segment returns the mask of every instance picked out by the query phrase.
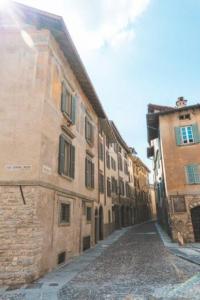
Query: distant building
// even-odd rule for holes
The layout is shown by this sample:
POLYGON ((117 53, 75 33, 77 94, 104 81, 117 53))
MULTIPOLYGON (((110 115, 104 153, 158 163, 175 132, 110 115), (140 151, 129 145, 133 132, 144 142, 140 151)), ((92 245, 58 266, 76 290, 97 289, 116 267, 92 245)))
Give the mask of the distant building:
POLYGON ((183 97, 179 97, 176 103, 176 107, 170 107, 148 104, 147 124, 148 140, 150 146, 147 150, 148 157, 153 159, 154 175, 157 203, 158 219, 176 242, 178 232, 181 234, 185 242, 200 242, 200 160, 199 156, 200 150, 200 104, 187 106, 187 102, 183 97))

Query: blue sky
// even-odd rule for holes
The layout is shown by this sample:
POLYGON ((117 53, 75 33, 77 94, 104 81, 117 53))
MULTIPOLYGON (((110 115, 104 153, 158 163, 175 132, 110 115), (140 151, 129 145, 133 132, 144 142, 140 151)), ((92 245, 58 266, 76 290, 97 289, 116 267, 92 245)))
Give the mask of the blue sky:
POLYGON ((63 16, 80 55, 103 105, 110 119, 114 121, 128 145, 134 146, 139 155, 150 168, 152 163, 146 157, 147 140, 146 135, 146 119, 147 103, 153 103, 175 106, 176 97, 183 96, 188 100, 188 104, 199 103, 200 91, 199 75, 200 71, 200 0, 66 0, 54 1, 24 0, 22 2, 63 16))

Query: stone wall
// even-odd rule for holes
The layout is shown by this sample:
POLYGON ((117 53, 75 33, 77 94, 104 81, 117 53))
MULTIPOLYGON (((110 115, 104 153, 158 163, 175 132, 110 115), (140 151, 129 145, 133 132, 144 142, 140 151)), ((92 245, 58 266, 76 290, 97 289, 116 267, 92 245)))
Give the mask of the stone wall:
POLYGON ((31 281, 39 276, 39 268, 41 256, 41 247, 42 243, 40 225, 36 213, 36 204, 39 197, 39 190, 34 187, 22 187, 23 198, 19 186, 13 187, 1 187, 0 189, 0 201, 1 205, 0 212, 0 285, 7 284, 18 284, 31 281))

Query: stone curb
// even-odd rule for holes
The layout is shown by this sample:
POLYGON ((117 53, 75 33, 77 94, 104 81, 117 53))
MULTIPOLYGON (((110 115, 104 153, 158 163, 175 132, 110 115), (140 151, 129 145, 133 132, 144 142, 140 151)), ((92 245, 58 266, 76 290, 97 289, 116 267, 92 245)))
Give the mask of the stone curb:
MULTIPOLYGON (((176 243, 172 242, 171 238, 166 234, 158 223, 155 223, 155 226, 158 233, 165 247, 166 247, 169 252, 191 263, 198 265, 200 265, 200 262, 198 262, 194 259, 196 258, 189 257, 183 254, 178 253, 175 251, 180 249, 184 250, 176 243)), ((200 260, 200 256, 199 254, 199 258, 200 260)))

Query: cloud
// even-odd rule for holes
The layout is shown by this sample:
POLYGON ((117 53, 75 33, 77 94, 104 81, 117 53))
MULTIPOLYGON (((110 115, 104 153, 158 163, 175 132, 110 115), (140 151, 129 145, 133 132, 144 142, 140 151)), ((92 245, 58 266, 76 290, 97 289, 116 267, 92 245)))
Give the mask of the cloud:
POLYGON ((66 10, 65 16, 66 23, 75 42, 78 48, 84 50, 93 50, 98 49, 106 45, 113 47, 118 47, 123 44, 131 41, 135 37, 135 33, 133 27, 135 20, 143 14, 149 5, 150 0, 109 0, 93 1, 92 7, 89 3, 89 0, 83 2, 87 4, 84 6, 79 1, 68 0, 69 7, 72 7, 68 11, 66 10))
POLYGON ((112 47, 118 47, 133 40, 135 36, 133 26, 137 18, 138 18, 145 12, 149 5, 151 0, 83 0, 45 0, 41 1, 35 0, 17 0, 57 14, 62 15, 77 47, 81 52, 84 51, 99 49, 106 45, 112 47))

